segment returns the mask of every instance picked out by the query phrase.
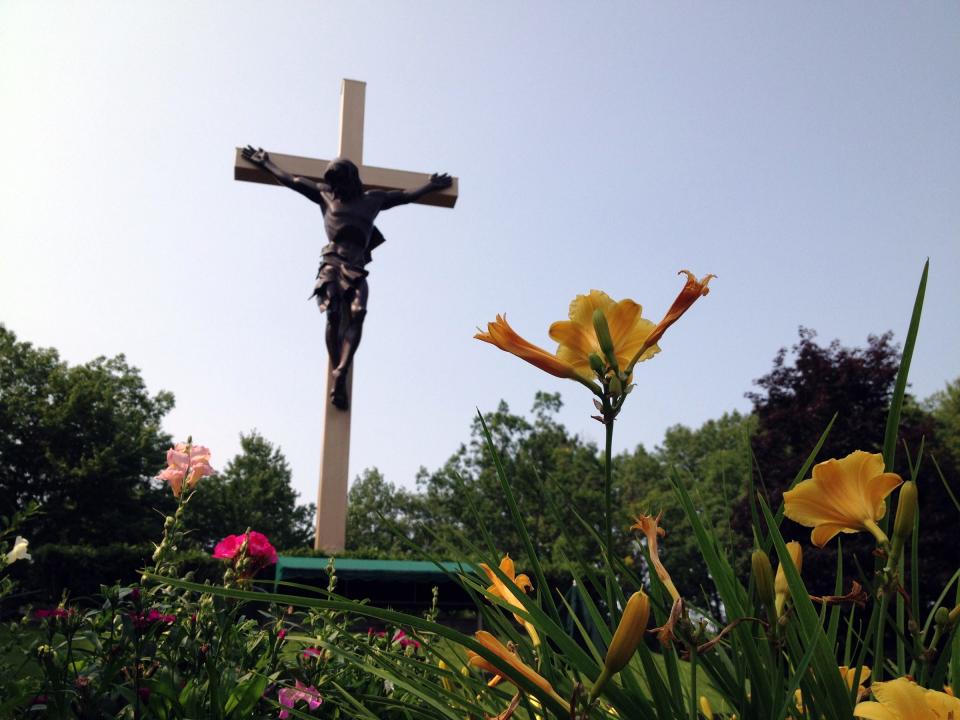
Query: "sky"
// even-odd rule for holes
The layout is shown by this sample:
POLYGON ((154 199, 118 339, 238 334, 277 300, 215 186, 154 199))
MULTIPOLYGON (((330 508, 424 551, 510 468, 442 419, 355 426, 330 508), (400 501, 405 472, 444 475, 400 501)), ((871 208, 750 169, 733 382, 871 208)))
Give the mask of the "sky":
POLYGON ((642 303, 645 316, 657 321, 683 284, 677 270, 716 274, 711 290, 661 341, 662 353, 636 370, 637 388, 617 422, 615 451, 655 446, 672 424, 694 426, 750 404, 744 396, 802 325, 851 346, 890 329, 902 343, 924 260, 931 263, 924 315, 911 371, 912 393, 924 398, 960 375, 960 325, 956 318, 960 264, 960 6, 956 3, 644 3, 252 2, 82 3, 0 0, 0 321, 24 341, 57 349, 70 364, 123 353, 155 393, 165 388, 177 397, 164 429, 212 447, 215 467, 239 452, 239 434, 256 429, 285 452, 303 502, 315 501, 325 392, 324 319, 308 300, 324 238, 319 208, 288 189, 233 181, 234 148, 248 143, 281 153, 326 158, 336 155, 341 78, 367 82, 364 162, 376 166, 456 175, 461 195, 454 210, 411 205, 383 213, 377 223, 387 239, 371 263, 369 312, 355 365, 350 476, 377 466, 391 483, 411 488, 419 468, 437 469, 468 437, 471 418, 505 400, 515 412, 528 413, 537 389, 563 394, 562 423, 589 440, 602 441, 588 393, 471 337, 501 312, 526 339, 554 350, 546 329, 565 315, 571 298, 595 288, 642 303))

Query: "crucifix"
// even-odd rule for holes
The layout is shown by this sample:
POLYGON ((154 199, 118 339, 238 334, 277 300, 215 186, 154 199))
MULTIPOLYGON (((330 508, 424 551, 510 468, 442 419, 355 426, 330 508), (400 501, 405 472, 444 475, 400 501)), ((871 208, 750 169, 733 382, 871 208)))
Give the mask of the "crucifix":
POLYGON ((379 212, 403 204, 416 203, 453 208, 457 198, 457 180, 444 174, 429 175, 362 165, 365 82, 344 79, 341 88, 339 156, 331 161, 270 153, 250 146, 237 149, 234 170, 235 180, 283 185, 297 191, 321 207, 328 244, 324 247, 313 296, 327 316, 326 341, 328 355, 327 388, 317 508, 315 548, 334 553, 344 550, 350 432, 350 401, 352 385, 352 359, 360 341, 368 291, 364 266, 371 261, 371 251, 385 240, 373 222, 379 212))

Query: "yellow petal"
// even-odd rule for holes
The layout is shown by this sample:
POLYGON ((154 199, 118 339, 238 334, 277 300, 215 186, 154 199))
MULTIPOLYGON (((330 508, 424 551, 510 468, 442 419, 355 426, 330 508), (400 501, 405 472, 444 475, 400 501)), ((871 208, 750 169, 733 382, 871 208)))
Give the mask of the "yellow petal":
POLYGON ((507 577, 513 580, 515 576, 515 568, 514 561, 510 558, 509 554, 505 554, 500 563, 499 568, 507 577))
POLYGON ((866 720, 904 720, 903 716, 897 715, 890 710, 882 706, 879 702, 872 701, 862 702, 857 704, 854 710, 854 717, 866 720))
POLYGON ((960 703, 955 708, 942 704, 942 699, 957 701, 944 694, 926 690, 904 676, 888 682, 875 682, 870 688, 877 702, 859 703, 854 710, 854 716, 871 720, 936 720, 949 718, 949 711, 960 712, 960 703))
POLYGON ((556 356, 559 360, 568 364, 579 374, 586 378, 592 378, 594 374, 590 367, 588 358, 591 353, 601 354, 601 350, 592 325, 588 328, 582 327, 571 321, 557 321, 550 326, 549 333, 550 337, 558 343, 556 356))
POLYGON ((827 523, 818 525, 811 531, 811 543, 816 546, 822 548, 839 533, 852 533, 856 531, 840 524, 827 523))
POLYGON ((799 523, 813 528, 812 542, 821 547, 839 532, 855 532, 864 530, 884 516, 886 510, 884 500, 902 481, 898 475, 883 472, 882 455, 856 451, 841 460, 832 459, 818 464, 813 468, 812 477, 802 481, 784 494, 784 515, 799 523))
MULTIPOLYGON (((507 664, 510 669, 506 671, 498 670, 494 671, 502 674, 516 685, 516 679, 522 677, 539 688, 545 693, 551 696, 557 701, 566 706, 566 702, 559 697, 549 682, 521 660, 517 655, 513 653, 490 633, 485 631, 479 631, 475 633, 476 640, 485 648, 493 653, 507 664)), ((479 666, 480 662, 474 662, 471 657, 471 663, 479 666)), ((491 667, 490 663, 486 664, 491 667)))
POLYGON ((556 356, 530 343, 516 333, 507 322, 504 316, 498 315, 495 321, 487 325, 487 332, 478 332, 474 337, 485 342, 491 343, 499 348, 512 354, 557 377, 572 379, 577 376, 577 372, 570 364, 563 361, 556 356))
POLYGON ((514 581, 518 588, 525 592, 529 592, 534 589, 533 585, 529 578, 526 574, 520 574, 515 577, 514 581))
MULTIPOLYGON (((526 609, 514 593, 512 586, 504 583, 499 576, 491 570, 489 566, 484 563, 478 563, 492 584, 487 591, 503 600, 513 609, 522 612, 526 609)), ((507 554, 501 561, 500 568, 508 577, 513 578, 514 568, 513 562, 507 554)), ((517 622, 523 625, 527 625, 525 619, 515 613, 514 617, 517 622)), ((532 590, 532 585, 527 577, 522 575, 526 582, 532 590)), ((513 582, 517 587, 522 589, 521 585, 514 580, 513 582)), ((535 643, 540 639, 536 638, 535 643)))
POLYGON ((586 295, 577 295, 571 302, 569 308, 569 319, 573 322, 583 327, 593 327, 593 312, 598 309, 602 310, 606 313, 607 309, 614 304, 613 301, 605 292, 593 289, 586 295))
POLYGON ((960 699, 957 698, 947 693, 931 690, 926 690, 925 699, 927 706, 937 714, 937 718, 949 718, 952 720, 960 720, 960 699))
POLYGON ((709 291, 708 284, 715 276, 711 274, 706 275, 702 280, 698 280, 689 270, 682 270, 677 274, 684 274, 688 277, 683 287, 675 300, 662 319, 651 332, 642 347, 643 353, 649 348, 656 344, 668 328, 680 318, 692 305, 699 297, 707 295, 709 291))

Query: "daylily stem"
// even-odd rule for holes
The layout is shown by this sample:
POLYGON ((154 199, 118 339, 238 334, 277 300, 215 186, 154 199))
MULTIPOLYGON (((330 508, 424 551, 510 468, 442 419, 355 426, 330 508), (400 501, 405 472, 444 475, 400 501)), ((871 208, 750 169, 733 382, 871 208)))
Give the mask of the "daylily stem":
POLYGON ((616 413, 611 406, 609 399, 605 396, 603 400, 605 424, 604 485, 605 551, 608 571, 605 575, 607 579, 606 586, 610 627, 612 631, 616 628, 617 622, 615 615, 615 602, 612 581, 613 572, 612 549, 612 444, 614 424, 613 420, 616 413))
POLYGON ((886 550, 889 546, 889 538, 873 520, 868 518, 863 521, 864 526, 875 538, 882 549, 886 550))

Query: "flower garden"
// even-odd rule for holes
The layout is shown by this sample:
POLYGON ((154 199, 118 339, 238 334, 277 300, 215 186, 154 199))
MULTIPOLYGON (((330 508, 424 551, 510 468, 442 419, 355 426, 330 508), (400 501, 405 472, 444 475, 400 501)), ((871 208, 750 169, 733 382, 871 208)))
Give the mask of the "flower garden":
MULTIPOLYGON (((659 507, 639 516, 630 528, 642 548, 643 562, 635 565, 611 552, 617 514, 611 491, 612 442, 616 419, 632 396, 634 374, 660 351, 658 341, 708 291, 712 275, 699 279, 687 271, 682 289, 659 323, 643 318, 640 305, 595 291, 574 298, 568 319, 552 324, 548 334, 559 346, 554 354, 526 341, 500 316, 475 336, 557 377, 574 380, 589 390, 605 434, 604 523, 569 529, 592 537, 600 550, 595 556, 567 558, 578 611, 550 586, 511 488, 511 478, 500 468, 501 495, 522 540, 520 547, 500 547, 492 535, 464 539, 460 557, 426 559, 459 561, 474 569, 455 578, 473 596, 482 628, 471 635, 439 622, 436 605, 423 616, 399 612, 339 596, 334 565, 327 588, 261 580, 278 558, 270 539, 254 528, 241 529, 217 543, 212 556, 223 564, 221 582, 201 582, 183 568, 178 551, 189 531, 184 513, 197 489, 214 471, 210 449, 188 441, 171 448, 161 477, 178 503, 138 584, 103 588, 96 605, 82 605, 67 597, 56 607, 24 607, 21 618, 9 625, 0 659, 0 718, 498 718, 686 718, 960 720, 960 703, 951 690, 960 684, 960 566, 937 597, 920 597, 918 576, 923 523, 917 500, 934 472, 921 465, 922 448, 899 447, 900 414, 923 301, 926 268, 920 284, 879 454, 852 446, 845 457, 821 460, 818 456, 829 426, 778 503, 768 503, 753 487, 747 488, 754 543, 748 563, 740 564, 718 540, 679 474, 673 481, 674 501, 687 518, 721 604, 719 613, 698 597, 680 593, 660 550, 672 540, 659 507), (833 587, 806 587, 803 560, 853 534, 865 534, 874 542, 873 567, 844 567, 839 552, 833 587), (780 529, 789 522, 810 528, 810 543, 786 542, 780 529), (910 477, 891 471, 897 451, 910 457, 910 477)), ((26 508, 3 528, 0 594, 12 593, 7 567, 30 559, 29 541, 16 530, 37 508, 26 508)))

